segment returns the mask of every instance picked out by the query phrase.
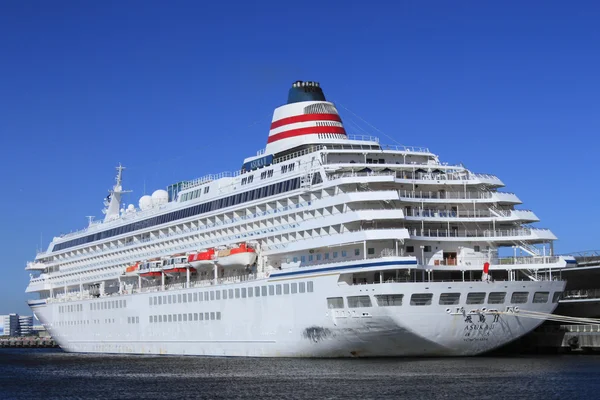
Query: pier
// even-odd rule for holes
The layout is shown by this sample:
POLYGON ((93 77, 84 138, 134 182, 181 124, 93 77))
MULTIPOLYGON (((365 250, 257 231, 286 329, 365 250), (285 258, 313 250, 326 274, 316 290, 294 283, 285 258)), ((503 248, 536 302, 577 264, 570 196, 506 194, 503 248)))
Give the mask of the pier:
POLYGON ((58 345, 52 338, 48 337, 43 338, 39 337, 11 337, 4 339, 0 339, 0 348, 58 348, 58 345))

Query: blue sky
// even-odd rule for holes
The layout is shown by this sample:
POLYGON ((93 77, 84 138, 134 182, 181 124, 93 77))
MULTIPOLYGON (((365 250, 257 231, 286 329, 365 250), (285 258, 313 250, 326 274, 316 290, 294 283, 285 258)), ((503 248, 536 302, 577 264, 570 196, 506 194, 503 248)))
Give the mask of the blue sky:
MULTIPOLYGON (((369 1, 322 1, 314 3, 257 2, 131 1, 123 2, 3 2, 0 6, 0 163, 3 188, 0 239, 4 275, 0 282, 0 314, 11 312, 28 313, 23 292, 28 280, 24 262, 33 259, 41 239, 45 248, 53 236, 86 226, 86 215, 101 215, 102 201, 113 182, 114 168, 121 161, 126 167, 125 186, 135 192, 126 200, 134 204, 142 194, 181 180, 238 168, 243 159, 265 145, 273 108, 285 102, 289 85, 297 79, 320 81, 328 97, 361 116, 400 144, 427 146, 450 163, 462 162, 473 171, 497 174, 542 221, 539 226, 551 228, 560 239, 556 244, 557 253, 600 248, 598 200, 598 159, 600 123, 600 6, 593 2, 369 1)), ((388 144, 392 140, 373 130, 388 144)))

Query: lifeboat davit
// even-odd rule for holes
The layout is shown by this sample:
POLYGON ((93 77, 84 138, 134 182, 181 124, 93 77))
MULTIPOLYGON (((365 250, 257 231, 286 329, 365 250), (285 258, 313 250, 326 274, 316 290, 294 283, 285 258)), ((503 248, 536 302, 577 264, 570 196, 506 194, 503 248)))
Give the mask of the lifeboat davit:
POLYGON ((137 271, 141 277, 148 278, 154 278, 162 276, 161 268, 162 262, 158 257, 154 259, 148 260, 140 265, 139 266, 137 271))
POLYGON ((214 264, 213 263, 215 252, 212 248, 205 251, 201 251, 195 254, 188 255, 188 263, 193 267, 197 268, 203 266, 210 265, 214 264))
POLYGON ((244 243, 237 247, 218 251, 217 258, 217 264, 223 267, 234 267, 247 266, 251 265, 256 261, 257 255, 255 249, 249 247, 244 243))

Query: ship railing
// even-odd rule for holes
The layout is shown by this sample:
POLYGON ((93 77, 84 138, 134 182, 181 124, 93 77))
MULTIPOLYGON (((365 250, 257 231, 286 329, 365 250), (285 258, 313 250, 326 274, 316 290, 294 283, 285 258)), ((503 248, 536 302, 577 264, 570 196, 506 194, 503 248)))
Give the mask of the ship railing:
POLYGON ((595 299, 600 298, 600 289, 579 289, 577 290, 570 290, 563 292, 561 299, 566 300, 591 299, 595 299))
POLYGON ((364 141, 369 141, 379 143, 379 138, 375 136, 367 135, 347 135, 347 136, 349 140, 364 141))
POLYGON ((518 257, 468 257, 456 259, 455 258, 441 259, 431 258, 427 260, 427 265, 440 266, 453 266, 476 267, 482 267, 487 261, 492 266, 515 265, 527 265, 528 267, 532 265, 540 265, 555 264, 561 261, 561 256, 520 256, 518 257))
MULTIPOLYGON (((437 191, 420 191, 398 190, 399 194, 401 198, 422 199, 469 199, 467 200, 489 199, 493 197, 493 192, 486 192, 464 191, 459 192, 437 191)), ((512 194, 505 192, 497 192, 504 194, 512 194)))
POLYGON ((335 173, 328 176, 329 180, 334 180, 351 177, 360 177, 383 176, 393 176, 396 174, 392 171, 385 171, 380 172, 349 172, 335 173))
POLYGON ((504 210, 496 209, 492 212, 487 210, 459 210, 453 211, 449 210, 427 209, 412 209, 405 212, 406 217, 436 218, 498 218, 498 214, 506 218, 514 216, 519 212, 532 212, 528 210, 504 210))
POLYGON ((436 237, 445 238, 458 237, 456 238, 465 237, 487 237, 491 238, 500 237, 515 237, 532 236, 533 232, 547 233, 551 231, 547 229, 537 228, 526 228, 506 230, 463 230, 455 229, 457 230, 439 229, 420 229, 415 228, 409 229, 409 233, 413 236, 420 237, 436 237))

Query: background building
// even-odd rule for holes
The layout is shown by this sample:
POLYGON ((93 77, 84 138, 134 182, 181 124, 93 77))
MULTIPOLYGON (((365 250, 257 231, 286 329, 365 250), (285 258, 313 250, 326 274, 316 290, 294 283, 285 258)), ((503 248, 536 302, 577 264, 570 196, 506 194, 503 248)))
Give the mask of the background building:
POLYGON ((22 336, 27 336, 32 335, 33 331, 33 316, 20 316, 18 317, 19 325, 19 335, 22 336))
POLYGON ((17 336, 20 334, 19 323, 19 318, 18 314, 10 314, 6 315, 0 315, 0 336, 17 336))

